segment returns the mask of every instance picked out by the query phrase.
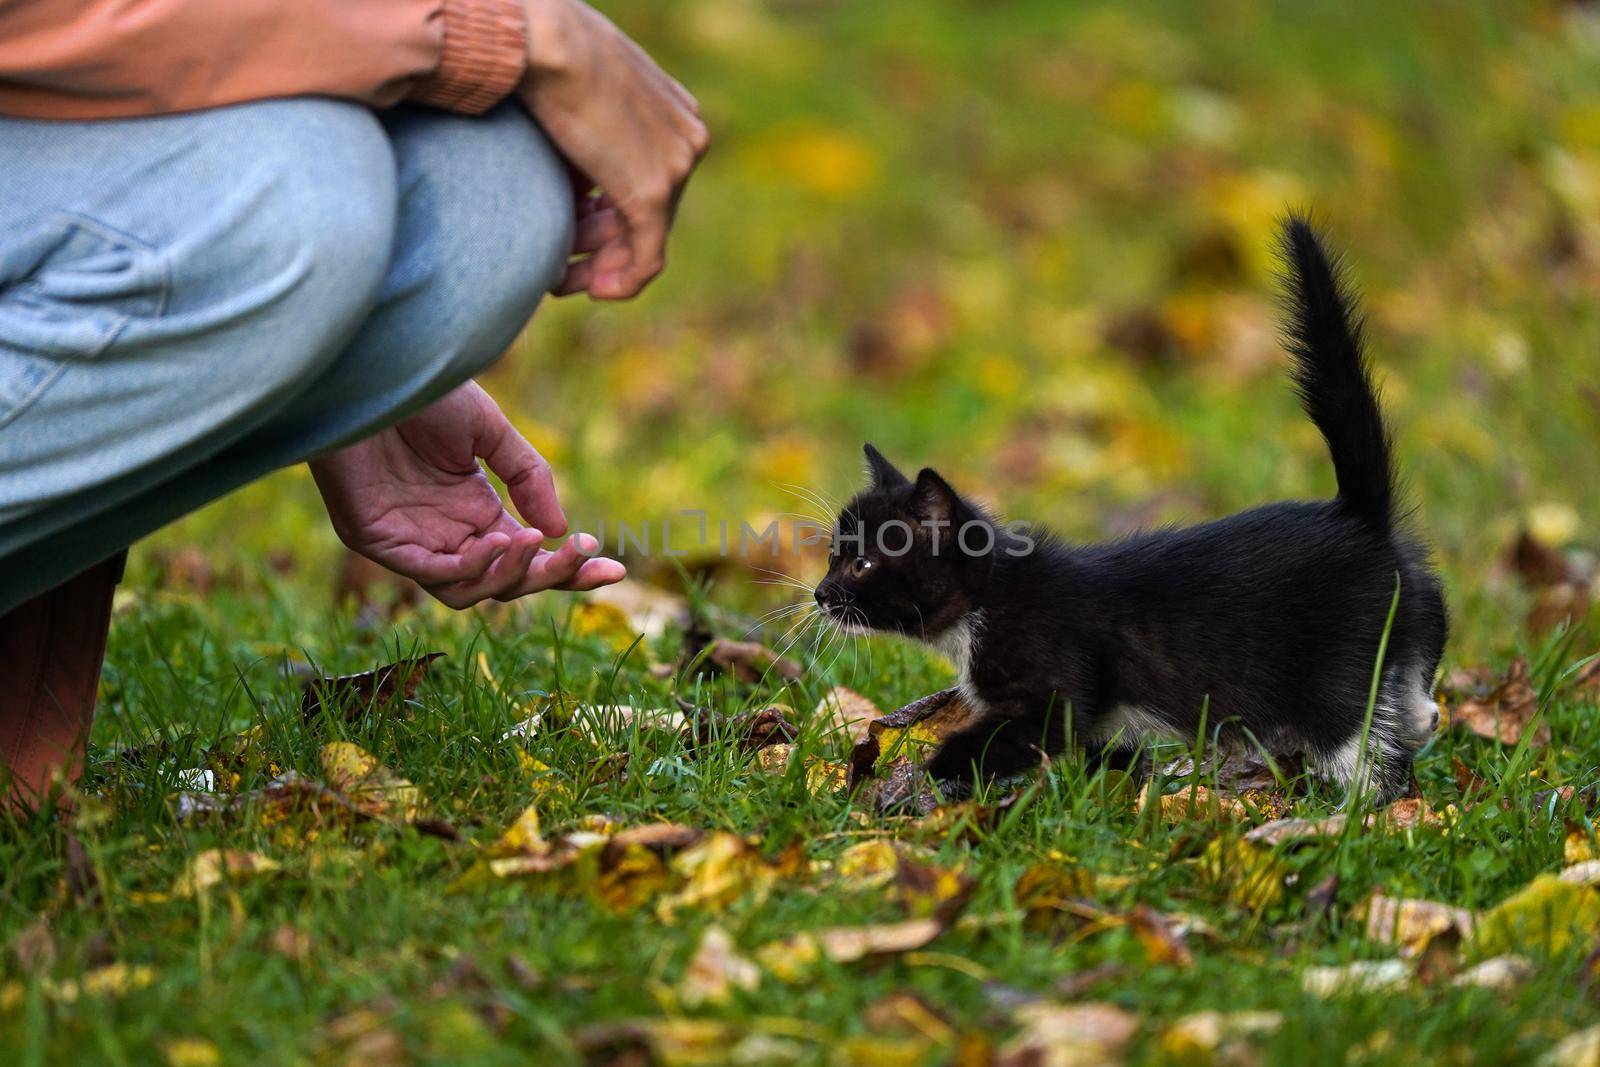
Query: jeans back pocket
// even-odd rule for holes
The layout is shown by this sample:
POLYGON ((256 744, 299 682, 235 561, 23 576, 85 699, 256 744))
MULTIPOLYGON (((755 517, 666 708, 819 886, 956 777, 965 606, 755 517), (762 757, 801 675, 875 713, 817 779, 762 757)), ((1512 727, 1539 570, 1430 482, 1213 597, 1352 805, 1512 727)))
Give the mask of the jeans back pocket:
POLYGON ((71 364, 99 358, 134 317, 159 317, 165 309, 169 276, 163 256, 144 242, 90 218, 72 213, 55 213, 0 244, 0 428, 24 413, 71 364))

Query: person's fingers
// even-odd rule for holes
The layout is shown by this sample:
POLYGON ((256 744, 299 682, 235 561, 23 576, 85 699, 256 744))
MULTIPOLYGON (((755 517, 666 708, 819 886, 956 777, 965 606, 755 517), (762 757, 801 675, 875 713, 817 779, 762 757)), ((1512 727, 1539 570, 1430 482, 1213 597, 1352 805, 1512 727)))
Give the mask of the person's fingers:
POLYGON ((622 207, 627 229, 628 263, 615 267, 605 263, 597 264, 589 292, 596 299, 626 299, 637 295, 665 266, 665 245, 675 190, 670 187, 652 189, 631 204, 622 207))
POLYGON ((554 551, 542 551, 536 555, 523 582, 512 595, 520 596, 563 587, 577 576, 584 565, 599 549, 596 538, 586 534, 575 534, 554 551))
POLYGON ((591 292, 595 278, 604 272, 612 272, 626 269, 631 260, 631 252, 625 230, 603 244, 592 254, 586 258, 571 263, 556 291, 558 296, 583 291, 591 292))
POLYGON ((626 567, 618 561, 607 557, 595 557, 585 561, 572 579, 563 584, 560 588, 572 591, 585 591, 616 583, 626 577, 626 567))
POLYGON ((551 291, 554 296, 565 296, 587 291, 592 283, 596 272, 595 260, 591 257, 569 263, 561 279, 551 291))
POLYGON ((559 502, 551 470, 547 462, 496 408, 494 413, 499 416, 481 431, 476 450, 492 472, 504 482, 517 511, 527 523, 547 536, 561 536, 567 531, 567 521, 559 502))
POLYGON ((464 607, 491 598, 504 599, 521 585, 543 541, 543 536, 537 529, 523 529, 513 536, 512 543, 487 571, 476 580, 449 584, 429 590, 438 598, 453 607, 464 607))
POLYGON ((374 561, 427 587, 474 580, 482 576, 510 546, 512 538, 505 532, 492 532, 477 539, 460 553, 438 553, 414 545, 381 554, 374 561))
POLYGON ((580 218, 577 223, 573 249, 573 254, 584 254, 594 252, 607 243, 623 236, 626 228, 621 214, 613 208, 595 211, 580 218))

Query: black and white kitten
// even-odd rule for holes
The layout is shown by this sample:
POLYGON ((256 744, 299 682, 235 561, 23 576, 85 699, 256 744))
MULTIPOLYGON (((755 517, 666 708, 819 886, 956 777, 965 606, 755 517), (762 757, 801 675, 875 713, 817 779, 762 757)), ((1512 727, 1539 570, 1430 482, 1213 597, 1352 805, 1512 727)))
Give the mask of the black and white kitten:
POLYGON ((1446 604, 1423 545, 1405 533, 1397 510, 1390 441, 1370 379, 1352 297, 1307 219, 1291 217, 1281 235, 1290 295, 1286 338, 1303 407, 1328 442, 1339 492, 1332 501, 1275 503, 1193 527, 1164 529, 1101 545, 1070 545, 1035 529, 1005 524, 960 496, 931 468, 909 480, 869 444, 865 448, 872 483, 840 513, 828 574, 814 591, 817 602, 842 627, 904 634, 937 645, 958 665, 965 695, 986 714, 979 724, 948 738, 927 768, 950 791, 1029 770, 1073 740, 1099 754, 1126 755, 1148 737, 1195 739, 1203 713, 1225 740, 1249 737, 1276 753, 1302 752, 1316 774, 1390 799, 1408 790, 1413 755, 1438 724, 1430 688, 1446 637, 1446 604), (1399 594, 1365 752, 1360 747, 1375 665, 1397 582, 1399 594))

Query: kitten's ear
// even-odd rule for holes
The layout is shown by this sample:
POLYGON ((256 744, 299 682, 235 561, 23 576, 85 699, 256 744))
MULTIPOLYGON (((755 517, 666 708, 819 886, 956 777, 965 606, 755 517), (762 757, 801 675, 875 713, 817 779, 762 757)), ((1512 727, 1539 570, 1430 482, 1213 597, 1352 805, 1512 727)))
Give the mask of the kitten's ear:
POLYGON ((873 488, 879 490, 899 488, 909 484, 909 480, 870 443, 865 443, 864 450, 867 461, 867 471, 873 480, 873 488))
POLYGON ((954 524, 959 517, 962 507, 961 501, 953 489, 937 472, 930 468, 924 468, 919 472, 908 507, 920 522, 937 524, 941 527, 948 527, 954 524))

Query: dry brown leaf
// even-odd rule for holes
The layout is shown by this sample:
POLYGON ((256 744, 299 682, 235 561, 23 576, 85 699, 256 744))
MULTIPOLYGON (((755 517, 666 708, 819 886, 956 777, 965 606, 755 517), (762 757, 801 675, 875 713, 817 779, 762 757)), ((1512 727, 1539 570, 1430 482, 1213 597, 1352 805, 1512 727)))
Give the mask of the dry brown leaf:
POLYGON ((315 679, 307 682, 303 689, 301 705, 302 718, 310 722, 325 708, 336 715, 342 713, 347 720, 357 718, 369 709, 374 709, 392 702, 410 698, 435 661, 446 654, 437 651, 417 658, 398 661, 359 674, 315 679))
MULTIPOLYGON (((1226 794, 1281 791, 1283 784, 1304 774, 1304 759, 1296 754, 1270 758, 1254 747, 1241 745, 1209 753, 1202 761, 1199 777, 1206 784, 1226 794)), ((1184 757, 1163 768, 1162 775, 1169 780, 1182 780, 1196 774, 1192 757, 1184 757)))
POLYGON ((780 680, 796 680, 804 672, 799 663, 786 657, 780 657, 770 649, 758 642, 738 641, 716 638, 707 646, 704 662, 740 682, 757 683, 769 674, 780 680))
POLYGON ((1187 945, 1180 922, 1141 903, 1128 914, 1126 922, 1144 949, 1147 959, 1151 964, 1179 967, 1190 967, 1193 963, 1193 957, 1187 945))
POLYGON ((1218 838, 1210 842, 1200 860, 1199 871, 1206 882, 1223 889, 1232 902, 1252 912, 1260 912, 1273 906, 1282 900, 1289 870, 1273 850, 1239 838, 1218 838))
POLYGON ((44 915, 38 915, 11 940, 9 950, 23 971, 48 970, 56 959, 56 945, 49 919, 44 915))
POLYGON ((862 773, 888 759, 906 752, 907 748, 937 745, 955 733, 982 720, 982 713, 968 702, 957 687, 952 687, 920 698, 890 713, 868 721, 866 734, 856 745, 851 757, 852 772, 862 773))
POLYGON ((1019 1006, 1012 1015, 1021 1027, 1018 1034, 1003 1046, 996 1060, 996 1067, 1089 1067, 1116 1063, 1139 1029, 1139 1019, 1123 1009, 1109 1003, 1093 1002, 1070 1004, 1035 1002, 1019 1006))
POLYGON ((863 1013, 863 1020, 870 1029, 876 1031, 903 1031, 915 1033, 935 1044, 943 1045, 952 1044, 959 1035, 946 1015, 922 996, 908 991, 896 991, 882 996, 867 1006, 863 1013))
POLYGON ((1452 982, 1459 986, 1473 986, 1509 992, 1536 975, 1536 968, 1533 962, 1522 956, 1502 955, 1487 959, 1455 976, 1452 982))
POLYGON ((625 1065, 661 1064, 676 1067, 693 1067, 726 1062, 738 1042, 739 1032, 731 1024, 717 1020, 675 1017, 629 1020, 599 1023, 582 1028, 572 1035, 572 1045, 587 1063, 625 1065))
POLYGON ((292 924, 284 923, 276 927, 268 940, 268 944, 271 950, 291 960, 300 961, 309 957, 315 947, 315 940, 309 932, 292 924))
POLYGON ((758 751, 769 746, 792 743, 798 738, 798 731, 789 718, 794 712, 786 705, 778 705, 728 716, 710 709, 699 707, 680 698, 678 703, 685 716, 684 736, 686 745, 692 750, 712 744, 719 738, 736 740, 746 752, 758 751))
POLYGON ((1307 967, 1301 974, 1301 985, 1306 992, 1316 996, 1326 997, 1361 992, 1375 992, 1406 987, 1414 981, 1413 969, 1404 961, 1396 959, 1377 961, 1358 961, 1343 965, 1307 967))
POLYGON ((898 814, 927 816, 940 807, 934 783, 909 756, 900 755, 879 769, 878 776, 864 781, 857 779, 852 787, 852 800, 865 810, 898 814))
POLYGON ((1529 528, 1523 527, 1506 551, 1503 563, 1527 585, 1535 588, 1562 583, 1579 578, 1578 573, 1561 551, 1544 543, 1529 528))
POLYGON ((1560 880, 1574 884, 1589 886, 1600 886, 1600 860, 1588 859, 1570 865, 1564 868, 1559 874, 1560 880))
POLYGON ((1223 794, 1204 785, 1188 784, 1176 792, 1152 798, 1149 791, 1141 791, 1135 808, 1142 813, 1153 802, 1157 805, 1162 821, 1172 823, 1194 820, 1207 821, 1229 820, 1244 821, 1250 818, 1249 810, 1239 798, 1223 794))
MULTIPOLYGON (((1269 847, 1289 843, 1298 844, 1341 835, 1345 830, 1347 820, 1343 812, 1319 819, 1285 818, 1262 824, 1246 832, 1244 839, 1252 844, 1269 847)), ((1362 822, 1366 829, 1380 828, 1390 832, 1423 828, 1447 829, 1454 809, 1448 806, 1442 811, 1433 809, 1421 798, 1403 798, 1388 807, 1368 814, 1362 822)))
POLYGON ((687 1007, 726 1004, 736 990, 753 991, 760 985, 761 969, 752 961, 739 955, 731 937, 720 926, 712 925, 704 931, 693 955, 690 959, 678 988, 680 998, 687 1007))
POLYGON ((1535 1062, 1537 1067, 1593 1067, 1600 1062, 1600 1024, 1566 1035, 1535 1062))
POLYGON ((611 838, 612 843, 623 847, 639 845, 666 853, 694 846, 705 838, 706 832, 700 829, 676 823, 650 823, 615 830, 611 838))
MULTIPOLYGON (((1532 687, 1527 662, 1519 657, 1510 666, 1505 677, 1484 698, 1466 697, 1455 703, 1447 703, 1443 710, 1449 726, 1460 726, 1478 735, 1512 745, 1520 742, 1539 710, 1538 696, 1532 687)), ((1530 738, 1530 744, 1537 747, 1547 744, 1550 739, 1550 726, 1541 717, 1530 738)))
POLYGON ((917 917, 932 917, 947 925, 963 909, 977 887, 977 880, 958 869, 920 863, 901 850, 894 878, 895 896, 908 914, 917 917))
POLYGON ((1340 814, 1319 819, 1297 818, 1283 818, 1257 826, 1246 832, 1244 839, 1254 844, 1270 847, 1289 842, 1302 842, 1321 838, 1337 836, 1343 832, 1346 822, 1344 815, 1340 814))

